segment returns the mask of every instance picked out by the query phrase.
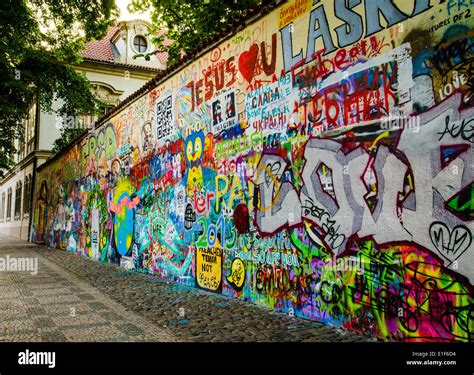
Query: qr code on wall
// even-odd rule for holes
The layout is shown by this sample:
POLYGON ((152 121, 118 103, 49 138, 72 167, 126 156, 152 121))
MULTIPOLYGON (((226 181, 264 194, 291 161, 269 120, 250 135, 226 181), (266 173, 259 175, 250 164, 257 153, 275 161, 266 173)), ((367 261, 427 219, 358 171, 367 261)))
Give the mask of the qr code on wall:
POLYGON ((168 136, 172 133, 173 121, 172 101, 172 97, 170 94, 169 96, 157 102, 156 107, 157 134, 157 138, 160 139, 168 136))

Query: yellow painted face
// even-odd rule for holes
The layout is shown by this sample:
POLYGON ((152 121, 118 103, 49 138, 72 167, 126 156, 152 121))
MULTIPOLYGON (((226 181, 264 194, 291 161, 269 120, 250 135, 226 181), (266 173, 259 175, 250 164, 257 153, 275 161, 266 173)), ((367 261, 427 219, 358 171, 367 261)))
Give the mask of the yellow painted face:
POLYGON ((200 159, 202 155, 203 147, 201 138, 198 137, 193 140, 189 140, 187 143, 186 149, 186 153, 187 157, 190 162, 193 162, 200 159))
POLYGON ((193 167, 189 169, 188 178, 188 183, 193 184, 199 184, 203 182, 202 169, 200 166, 198 167, 193 167))
POLYGON ((241 289, 244 283, 245 279, 245 268, 244 264, 241 259, 237 258, 235 258, 232 263, 231 268, 231 273, 227 278, 228 281, 232 284, 233 284, 236 289, 241 289))
POLYGON ((195 189, 199 190, 203 183, 203 179, 202 168, 201 166, 193 167, 189 168, 188 172, 187 185, 187 191, 188 195, 193 195, 195 191, 195 189))

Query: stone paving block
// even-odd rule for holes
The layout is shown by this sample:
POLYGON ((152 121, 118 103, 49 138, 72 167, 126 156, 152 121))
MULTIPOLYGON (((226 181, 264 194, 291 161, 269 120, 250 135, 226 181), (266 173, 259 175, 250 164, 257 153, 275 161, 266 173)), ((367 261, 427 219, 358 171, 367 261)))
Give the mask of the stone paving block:
POLYGON ((0 339, 1 342, 40 342, 44 341, 40 334, 36 333, 37 332, 33 332, 31 333, 22 333, 9 335, 1 336, 0 339))
POLYGON ((70 294, 64 294, 66 295, 62 295, 44 296, 43 298, 39 299, 39 303, 42 304, 63 303, 76 303, 80 301, 80 300, 76 295, 70 294))
POLYGON ((103 318, 96 314, 77 314, 74 316, 69 315, 65 316, 53 316, 51 319, 56 325, 64 327, 73 326, 84 326, 88 324, 107 323, 107 320, 103 318))
POLYGON ((107 341, 111 338, 122 335, 122 333, 117 329, 110 325, 105 326, 83 327, 68 327, 63 329, 63 333, 68 341, 79 342, 88 342, 107 341))
POLYGON ((102 317, 108 321, 113 322, 118 321, 122 319, 119 315, 109 311, 104 311, 106 312, 98 312, 98 315, 102 317))
POLYGON ((87 302, 87 303, 89 307, 95 310, 105 309, 106 307, 103 303, 99 302, 91 301, 87 302))
POLYGON ((117 328, 124 333, 129 336, 135 336, 142 335, 144 334, 143 330, 142 330, 136 326, 130 323, 126 323, 128 324, 115 325, 116 329, 117 328))
POLYGON ((53 296, 65 294, 70 294, 71 292, 70 290, 61 287, 61 288, 40 289, 36 290, 32 290, 32 295, 36 297, 43 296, 48 296, 53 295, 53 296))
POLYGON ((47 305, 43 306, 44 312, 48 314, 53 314, 57 316, 61 316, 66 315, 70 316, 72 314, 77 315, 89 313, 94 311, 88 304, 84 303, 77 303, 72 306, 66 304, 60 305, 55 304, 53 305, 47 305))

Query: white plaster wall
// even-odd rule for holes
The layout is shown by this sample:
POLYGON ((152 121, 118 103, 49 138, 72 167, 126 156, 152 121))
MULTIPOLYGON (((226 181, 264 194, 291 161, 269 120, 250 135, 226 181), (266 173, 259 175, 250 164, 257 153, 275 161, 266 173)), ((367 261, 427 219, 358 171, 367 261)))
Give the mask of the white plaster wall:
POLYGON ((33 163, 30 163, 16 173, 12 178, 2 185, 0 185, 0 203, 2 194, 5 193, 6 198, 5 205, 7 204, 7 192, 10 187, 12 190, 12 214, 10 220, 6 221, 6 206, 4 212, 4 217, 0 219, 0 234, 2 234, 25 240, 27 240, 28 232, 29 218, 29 214, 23 214, 25 178, 28 174, 33 174, 33 163), (21 216, 19 220, 15 220, 15 207, 16 185, 19 180, 22 182, 21 212, 21 216))
POLYGON ((126 54, 126 45, 125 41, 121 38, 120 38, 115 42, 115 46, 120 54, 120 56, 125 56, 126 54))
MULTIPOLYGON (((91 81, 102 82, 112 86, 117 90, 124 91, 120 97, 121 101, 125 99, 143 86, 148 80, 147 78, 137 78, 133 77, 126 78, 125 75, 115 75, 96 72, 86 72, 87 78, 91 81)), ((47 113, 41 110, 40 117, 40 125, 39 142, 38 144, 39 150, 52 150, 53 145, 55 140, 59 138, 61 134, 57 124, 58 115, 56 111, 60 109, 63 101, 59 99, 53 104, 54 113, 47 113)))
MULTIPOLYGON (((132 94, 143 86, 150 79, 144 78, 142 79, 133 77, 127 78, 123 75, 116 75, 106 74, 98 72, 86 72, 86 75, 89 81, 94 81, 106 83, 112 86, 117 90, 123 91, 123 93, 120 97, 121 101, 132 94)), ((132 74, 130 71, 130 75, 132 74)))
MULTIPOLYGON (((40 127, 38 145, 39 150, 51 150, 53 146, 55 140, 60 137, 61 134, 59 129, 57 126, 58 116, 57 112, 47 113, 41 110, 40 115, 40 127)), ((58 100, 53 104, 53 108, 55 111, 60 109, 63 100, 58 100)))
POLYGON ((128 63, 132 64, 136 64, 150 66, 158 68, 163 69, 165 68, 163 64, 159 61, 156 55, 150 55, 150 60, 145 60, 145 57, 140 57, 133 60, 133 56, 139 53, 134 46, 134 40, 135 36, 139 35, 144 37, 147 41, 147 49, 145 53, 153 52, 156 48, 149 40, 144 33, 136 32, 133 28, 129 30, 128 45, 128 52, 127 59, 128 63))

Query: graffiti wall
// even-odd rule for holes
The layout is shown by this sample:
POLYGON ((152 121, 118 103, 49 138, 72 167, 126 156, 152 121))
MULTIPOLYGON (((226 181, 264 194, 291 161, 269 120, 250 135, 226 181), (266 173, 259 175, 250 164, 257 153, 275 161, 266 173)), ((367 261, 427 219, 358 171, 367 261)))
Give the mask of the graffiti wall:
POLYGON ((61 157, 45 165, 38 171, 33 238, 50 246, 155 275, 160 278, 265 306, 292 315, 330 324, 384 340, 419 341, 472 341, 474 332, 473 156, 474 100, 474 15, 468 1, 409 0, 295 0, 286 2, 163 81, 120 111, 61 157))

